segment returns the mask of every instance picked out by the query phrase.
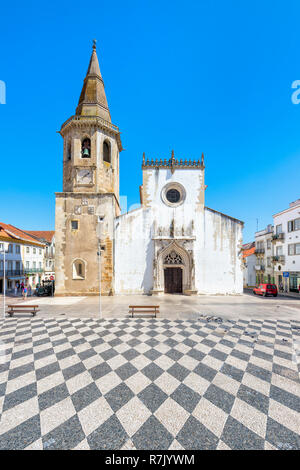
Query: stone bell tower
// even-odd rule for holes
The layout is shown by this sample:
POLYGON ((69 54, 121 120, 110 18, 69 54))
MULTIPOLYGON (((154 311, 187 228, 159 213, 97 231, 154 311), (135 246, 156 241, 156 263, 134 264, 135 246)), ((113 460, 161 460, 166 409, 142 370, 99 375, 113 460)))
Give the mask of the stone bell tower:
POLYGON ((120 214, 119 195, 119 154, 122 150, 119 128, 112 124, 96 50, 96 41, 94 40, 92 54, 75 114, 63 123, 59 132, 64 141, 63 152, 63 192, 56 194, 56 261, 56 295, 86 295, 99 293, 98 254, 97 256, 99 242, 97 230, 100 221, 101 231, 100 239, 101 251, 101 292, 110 295, 114 293, 114 251, 113 240, 114 218, 120 214))

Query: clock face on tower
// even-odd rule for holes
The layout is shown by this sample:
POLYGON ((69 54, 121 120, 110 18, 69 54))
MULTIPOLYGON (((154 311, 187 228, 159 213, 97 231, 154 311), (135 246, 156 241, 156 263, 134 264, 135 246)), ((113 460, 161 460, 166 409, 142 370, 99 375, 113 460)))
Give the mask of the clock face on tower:
POLYGON ((76 177, 77 183, 86 185, 87 184, 92 184, 93 182, 93 171, 90 169, 77 169, 76 177))

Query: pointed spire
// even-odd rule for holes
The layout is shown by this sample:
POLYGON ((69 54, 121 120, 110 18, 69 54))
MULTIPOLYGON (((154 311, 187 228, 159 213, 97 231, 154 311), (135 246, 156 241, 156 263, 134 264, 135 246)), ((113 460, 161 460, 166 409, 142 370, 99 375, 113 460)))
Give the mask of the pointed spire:
POLYGON ((93 49, 87 72, 76 111, 76 115, 100 116, 107 121, 111 122, 111 119, 107 101, 104 88, 104 83, 101 74, 96 51, 96 41, 94 38, 93 43, 93 49))
POLYGON ((202 153, 201 160, 201 164, 203 167, 204 163, 204 153, 202 153))

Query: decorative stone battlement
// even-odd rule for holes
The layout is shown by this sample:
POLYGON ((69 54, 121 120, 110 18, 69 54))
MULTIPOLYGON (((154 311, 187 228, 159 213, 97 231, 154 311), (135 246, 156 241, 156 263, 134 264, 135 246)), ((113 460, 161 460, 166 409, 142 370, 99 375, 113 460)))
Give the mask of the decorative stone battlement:
POLYGON ((145 153, 143 153, 143 158, 142 169, 149 169, 158 168, 171 169, 172 174, 176 169, 204 169, 204 155, 202 152, 201 160, 193 160, 189 159, 181 160, 175 159, 174 154, 174 150, 172 150, 171 158, 167 160, 168 159, 157 159, 153 160, 153 159, 149 160, 149 159, 145 157, 145 153))

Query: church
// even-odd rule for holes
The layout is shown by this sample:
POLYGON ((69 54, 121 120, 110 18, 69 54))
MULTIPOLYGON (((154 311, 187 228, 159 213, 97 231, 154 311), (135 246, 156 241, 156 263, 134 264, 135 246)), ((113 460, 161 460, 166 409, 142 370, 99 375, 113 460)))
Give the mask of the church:
POLYGON ((205 206, 205 165, 203 153, 196 161, 177 157, 174 152, 166 158, 151 160, 144 153, 142 160, 142 184, 140 188, 140 208, 121 214, 119 184, 119 161, 122 145, 119 128, 112 123, 94 42, 91 57, 75 114, 62 124, 60 131, 63 141, 63 192, 56 193, 55 224, 56 249, 55 260, 56 295, 96 295, 101 290, 102 295, 135 294, 159 295, 168 294, 197 295, 206 294, 241 294, 243 287, 242 260, 242 236, 243 222, 205 206))

